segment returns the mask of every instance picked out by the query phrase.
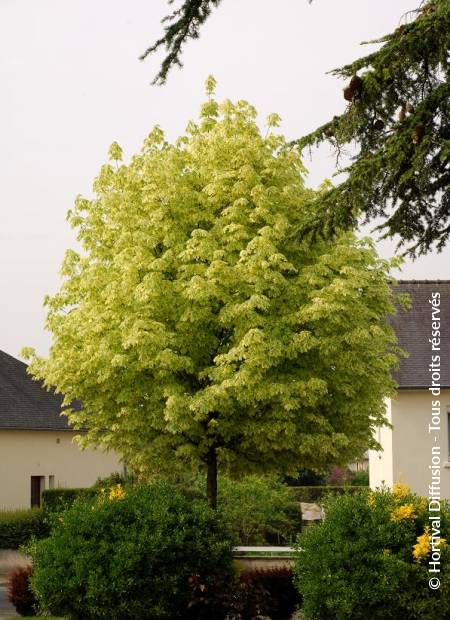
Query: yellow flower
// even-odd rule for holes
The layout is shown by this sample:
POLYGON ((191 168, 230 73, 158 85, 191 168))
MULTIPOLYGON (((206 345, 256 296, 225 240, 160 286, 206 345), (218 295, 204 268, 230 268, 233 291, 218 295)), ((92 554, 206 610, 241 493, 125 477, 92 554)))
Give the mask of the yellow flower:
POLYGON ((110 489, 109 498, 111 500, 123 500, 126 494, 124 490, 121 485, 121 483, 110 489))
POLYGON ((429 531, 429 526, 425 526, 423 535, 417 537, 417 543, 413 547, 413 556, 418 562, 429 554, 431 550, 430 536, 429 531))
POLYGON ((368 497, 367 503, 369 507, 373 508, 376 504, 375 494, 371 492, 368 497))
POLYGON ((391 520, 395 521, 399 521, 408 519, 412 519, 415 515, 414 510, 414 506, 411 504, 405 504, 397 507, 391 512, 391 520))
POLYGON ((398 499, 402 499, 406 497, 411 494, 411 490, 409 486, 403 483, 396 483, 393 487, 393 492, 394 496, 398 499))
MULTIPOLYGON (((427 556, 430 552, 432 548, 430 533, 428 525, 424 529, 424 534, 423 534, 417 538, 417 544, 413 548, 413 555, 417 562, 419 561, 427 556)), ((433 548, 447 545, 446 540, 447 539, 441 538, 433 541, 433 548)))

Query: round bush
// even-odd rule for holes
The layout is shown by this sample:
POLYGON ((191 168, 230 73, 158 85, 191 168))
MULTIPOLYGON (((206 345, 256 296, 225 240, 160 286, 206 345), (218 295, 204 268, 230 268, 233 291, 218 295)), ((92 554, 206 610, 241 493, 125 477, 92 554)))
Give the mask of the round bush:
POLYGON ((8 599, 14 606, 18 614, 22 616, 35 616, 36 606, 36 600, 30 589, 30 577, 32 573, 32 568, 30 565, 14 570, 9 577, 7 586, 8 590, 8 599))
MULTIPOLYGON (((430 525, 427 500, 414 495, 405 486, 399 485, 394 490, 362 491, 357 494, 329 497, 325 504, 325 521, 319 525, 310 528, 298 541, 302 551, 298 552, 295 570, 295 581, 303 597, 304 616, 309 620, 361 620, 372 619, 445 620, 450 618, 450 553, 446 540, 434 541, 441 561, 440 588, 434 591, 429 587, 428 563, 432 552, 428 529, 430 525)), ((450 540, 450 506, 442 502, 440 518, 441 538, 450 540)))
POLYGON ((31 585, 42 611, 76 620, 112 619, 131 620, 181 618, 190 604, 192 579, 201 580, 208 592, 213 592, 215 583, 223 584, 232 579, 232 542, 218 516, 203 502, 191 501, 169 485, 156 485, 125 490, 118 486, 104 491, 99 497, 78 502, 68 511, 60 515, 48 539, 36 542, 30 550, 34 564, 31 585))

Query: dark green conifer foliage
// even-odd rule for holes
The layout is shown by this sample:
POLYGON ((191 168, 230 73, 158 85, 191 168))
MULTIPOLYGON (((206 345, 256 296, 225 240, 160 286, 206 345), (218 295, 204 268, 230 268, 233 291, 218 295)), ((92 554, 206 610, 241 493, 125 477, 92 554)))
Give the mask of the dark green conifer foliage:
MULTIPOLYGON (((345 180, 317 197, 311 206, 312 220, 306 230, 299 231, 300 236, 310 232, 331 236, 339 229, 353 228, 362 221, 367 223, 378 217, 384 218, 380 227, 386 236, 399 236, 400 242, 413 255, 424 254, 434 247, 441 251, 450 236, 450 126, 449 118, 450 98, 450 0, 429 0, 405 17, 396 30, 376 41, 382 45, 377 51, 331 73, 349 80, 343 94, 348 103, 346 111, 295 143, 301 150, 327 141, 336 148, 338 168, 348 144, 356 144, 358 151, 351 163, 340 171, 346 173, 345 180)), ((165 18, 165 34, 141 56, 142 60, 165 45, 168 52, 154 81, 163 84, 172 65, 179 65, 183 46, 189 38, 198 38, 200 28, 221 0, 184 0, 181 7, 165 18)))
POLYGON ((350 228, 356 225, 361 216, 367 222, 378 216, 385 217, 380 227, 386 236, 400 235, 400 245, 406 246, 412 255, 424 254, 432 248, 442 249, 450 236, 450 82, 449 50, 450 46, 450 0, 432 0, 413 13, 413 21, 402 24, 392 33, 377 41, 383 44, 379 50, 333 72, 337 76, 350 79, 343 94, 348 103, 345 112, 296 142, 301 149, 327 141, 336 147, 338 161, 347 144, 354 142, 359 148, 358 153, 344 170, 348 175, 343 182, 327 191, 314 205, 311 230, 333 234, 338 228, 350 228))
MULTIPOLYGON (((169 71, 174 65, 183 66, 181 60, 182 49, 185 43, 190 39, 195 39, 199 37, 199 32, 200 28, 210 15, 212 8, 216 7, 220 4, 221 0, 184 0, 182 6, 165 17, 162 22, 165 26, 165 31, 164 35, 145 51, 139 58, 143 60, 163 46, 167 49, 167 54, 162 63, 160 69, 152 84, 161 84, 165 83, 169 71)), ((169 5, 173 4, 175 0, 169 0, 169 5)))

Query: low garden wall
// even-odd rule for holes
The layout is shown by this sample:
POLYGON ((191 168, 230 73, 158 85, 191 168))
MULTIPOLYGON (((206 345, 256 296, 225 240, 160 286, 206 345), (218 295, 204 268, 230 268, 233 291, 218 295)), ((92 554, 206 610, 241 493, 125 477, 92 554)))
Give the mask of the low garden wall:
POLYGON ((269 546, 239 546, 234 548, 233 553, 234 561, 236 566, 240 572, 247 570, 257 570, 282 567, 292 567, 294 563, 294 556, 295 550, 293 547, 269 546))

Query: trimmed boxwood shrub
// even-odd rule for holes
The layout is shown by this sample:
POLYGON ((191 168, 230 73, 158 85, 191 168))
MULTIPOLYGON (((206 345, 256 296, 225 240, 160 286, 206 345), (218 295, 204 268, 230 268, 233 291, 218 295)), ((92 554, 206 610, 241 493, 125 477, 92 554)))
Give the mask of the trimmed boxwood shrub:
POLYGON ((181 492, 166 484, 126 489, 120 486, 104 491, 97 497, 86 498, 83 502, 75 502, 71 508, 57 517, 50 537, 31 546, 29 552, 33 558, 34 568, 31 584, 42 611, 76 620, 114 619, 121 620, 171 619, 182 618, 189 605, 192 593, 191 580, 197 577, 212 593, 217 582, 223 587, 233 576, 232 553, 233 541, 216 513, 202 501, 190 501, 181 492))
POLYGON ((35 616, 37 602, 30 588, 30 578, 32 571, 31 565, 14 570, 11 574, 8 579, 7 587, 8 591, 8 599, 14 606, 17 612, 22 616, 35 616))
POLYGON ((93 487, 89 488, 69 488, 47 489, 42 492, 42 506, 45 513, 55 513, 63 511, 71 507, 76 500, 95 497, 100 492, 100 488, 93 487))
MULTIPOLYGON (((296 583, 303 596, 304 616, 310 620, 365 620, 369 618, 376 620, 448 620, 450 616, 450 554, 448 544, 443 541, 438 547, 441 557, 440 588, 434 591, 429 587, 428 563, 432 551, 427 529, 430 525, 427 499, 414 495, 405 486, 399 485, 392 492, 385 490, 371 491, 328 497, 325 504, 326 518, 322 523, 308 530, 299 540, 300 550, 295 565, 296 583)), ((441 538, 450 541, 450 504, 441 502, 441 538)))
POLYGON ((0 549, 18 549, 21 545, 25 544, 34 536, 40 538, 44 537, 48 534, 49 528, 45 521, 42 509, 25 509, 23 510, 0 511, 0 549))

